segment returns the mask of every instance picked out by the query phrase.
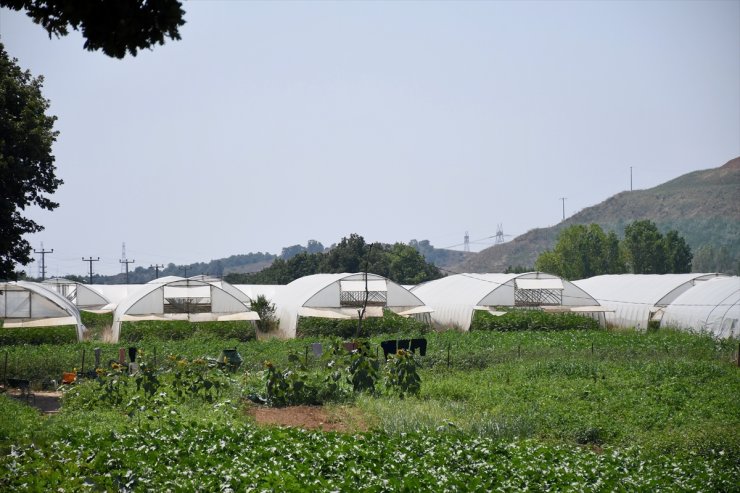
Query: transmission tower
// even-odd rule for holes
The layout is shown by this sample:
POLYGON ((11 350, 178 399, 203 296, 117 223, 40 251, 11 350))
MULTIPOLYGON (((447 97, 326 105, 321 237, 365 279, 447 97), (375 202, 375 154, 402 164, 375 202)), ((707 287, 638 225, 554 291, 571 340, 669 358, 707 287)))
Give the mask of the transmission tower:
POLYGON ((124 264, 127 268, 128 264, 125 264, 125 263, 127 259, 126 254, 126 245, 124 241, 122 244, 122 251, 121 258, 119 262, 121 265, 121 273, 125 272, 124 271, 124 264))
POLYGON ((504 225, 500 223, 496 229, 496 238, 493 243, 495 245, 501 245, 502 243, 506 243, 506 237, 512 235, 505 235, 504 232, 504 225))
POLYGON ((470 252, 470 245, 469 234, 466 230, 464 237, 464 252, 470 252))
POLYGON ((129 284, 129 264, 135 263, 135 260, 127 260, 126 256, 126 252, 125 241, 122 244, 122 257, 119 262, 122 268, 122 272, 126 271, 125 272, 126 276, 126 284, 129 284))

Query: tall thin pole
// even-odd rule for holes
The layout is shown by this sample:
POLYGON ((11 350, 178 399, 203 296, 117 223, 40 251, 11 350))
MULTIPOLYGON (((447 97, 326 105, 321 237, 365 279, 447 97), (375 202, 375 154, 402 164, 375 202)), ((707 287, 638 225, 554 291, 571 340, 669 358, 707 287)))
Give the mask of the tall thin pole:
POLYGON ((151 268, 155 268, 155 279, 158 279, 159 271, 160 268, 164 268, 166 266, 162 265, 156 264, 152 266, 149 267, 151 268))
POLYGON ((125 264, 126 284, 129 284, 129 264, 134 263, 135 263, 135 260, 130 260, 132 261, 126 260, 119 260, 119 263, 124 264, 125 264))
POLYGON ((41 247, 41 251, 34 250, 34 253, 41 254, 41 280, 43 281, 45 278, 46 273, 45 260, 45 254, 54 252, 54 249, 49 250, 45 250, 42 242, 41 247))
POLYGON ((565 203, 566 197, 560 197, 562 198, 558 199, 562 201, 562 214, 563 222, 565 219, 565 203))
POLYGON ((89 262, 89 284, 93 284, 93 276, 92 263, 96 261, 100 261, 100 258, 94 259, 91 256, 89 259, 85 259, 83 256, 82 261, 87 262, 89 262))

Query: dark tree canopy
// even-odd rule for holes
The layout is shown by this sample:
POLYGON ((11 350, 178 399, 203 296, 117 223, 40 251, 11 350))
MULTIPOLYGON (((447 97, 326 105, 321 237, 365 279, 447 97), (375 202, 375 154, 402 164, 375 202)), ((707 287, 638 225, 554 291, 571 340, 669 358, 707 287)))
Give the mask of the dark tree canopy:
POLYGON ((557 243, 553 251, 546 252, 539 256, 535 265, 538 270, 558 275, 566 279, 572 280, 585 278, 603 274, 620 273, 625 272, 625 267, 619 253, 619 240, 613 232, 605 234, 602 228, 596 224, 587 225, 572 225, 562 230, 559 235, 557 243))
POLYGON ((56 177, 52 146, 58 134, 52 128, 57 117, 45 115, 50 103, 41 95, 42 77, 34 78, 29 71, 20 70, 16 59, 9 58, 0 42, 0 279, 13 278, 16 263, 25 265, 31 262, 31 246, 23 237, 24 234, 39 232, 44 228, 32 220, 22 216, 20 212, 33 205, 48 210, 54 210, 58 205, 45 195, 54 193, 63 182, 56 177))
POLYGON ((150 48, 156 44, 163 45, 166 37, 175 40, 180 40, 179 28, 186 23, 183 19, 184 13, 179 0, 0 0, 0 6, 18 11, 24 9, 32 20, 44 27, 50 35, 63 36, 68 34, 70 27, 75 30, 79 30, 85 39, 84 48, 90 51, 102 50, 106 55, 117 58, 123 58, 128 52, 135 56, 140 49, 150 48))
POLYGON ((313 253, 302 251, 287 259, 283 256, 275 260, 270 267, 252 274, 232 274, 225 277, 226 282, 254 284, 285 284, 304 276, 320 273, 352 273, 365 271, 383 276, 401 284, 416 284, 441 277, 439 269, 426 261, 422 255, 412 246, 399 243, 391 245, 379 243, 367 244, 361 235, 351 234, 332 247, 329 251, 313 253))
POLYGON ((613 230, 606 235, 598 224, 569 226, 561 231, 555 249, 543 253, 538 257, 535 266, 538 270, 554 274, 570 280, 580 279, 605 274, 618 274, 630 271, 636 274, 686 273, 692 270, 692 252, 686 241, 673 229, 663 236, 655 224, 648 220, 640 220, 627 225, 624 239, 620 242, 613 230))
POLYGON ((628 262, 631 267, 633 273, 640 274, 663 274, 667 272, 667 258, 664 238, 654 223, 649 220, 638 220, 626 226, 625 231, 624 246, 628 262))

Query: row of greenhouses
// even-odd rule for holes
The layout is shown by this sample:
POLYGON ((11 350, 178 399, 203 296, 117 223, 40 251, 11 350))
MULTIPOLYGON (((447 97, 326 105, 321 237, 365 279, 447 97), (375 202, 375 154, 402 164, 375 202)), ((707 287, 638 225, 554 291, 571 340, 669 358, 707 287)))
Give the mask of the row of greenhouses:
POLYGON ((349 319, 381 317, 385 309, 401 316, 421 319, 436 329, 469 330, 475 311, 483 311, 496 316, 515 308, 583 314, 598 319, 603 326, 645 329, 660 326, 708 333, 721 338, 740 337, 740 277, 715 274, 637 275, 604 275, 572 282, 540 271, 520 274, 476 273, 456 274, 415 286, 402 286, 382 276, 362 273, 320 274, 303 277, 285 285, 231 285, 219 279, 200 276, 189 278, 172 277, 160 278, 143 285, 88 285, 63 279, 54 279, 39 283, 21 281, 0 283, 0 317, 5 328, 75 325, 80 341, 86 336, 79 311, 113 312, 110 341, 117 342, 122 323, 144 320, 188 320, 192 322, 243 320, 257 321, 260 317, 251 308, 251 301, 262 295, 274 304, 279 324, 276 335, 283 338, 295 338, 299 317, 349 319))

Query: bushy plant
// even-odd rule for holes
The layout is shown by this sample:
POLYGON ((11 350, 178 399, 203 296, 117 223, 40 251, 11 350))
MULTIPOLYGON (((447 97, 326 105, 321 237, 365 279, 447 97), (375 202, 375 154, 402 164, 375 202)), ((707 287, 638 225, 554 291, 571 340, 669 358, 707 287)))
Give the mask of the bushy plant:
POLYGON ((421 389, 421 379, 417 370, 419 366, 411 352, 401 349, 396 354, 391 356, 390 360, 386 363, 386 387, 392 393, 398 395, 401 399, 406 395, 418 395, 421 389))
POLYGON ((85 340, 99 340, 103 339, 104 333, 111 329, 113 321, 113 313, 96 313, 85 311, 80 312, 82 322, 86 329, 85 336, 85 340))
MULTIPOLYGON (((383 317, 365 318, 362 325, 364 336, 370 337, 382 334, 424 334, 427 330, 426 324, 415 319, 400 316, 389 310, 384 310, 383 317)), ((347 339, 355 337, 357 330, 357 320, 347 320, 312 317, 301 317, 298 322, 297 331, 297 337, 338 337, 347 339)))
POLYGON ((150 321, 126 322, 122 324, 119 340, 123 343, 132 343, 147 340, 156 340, 171 341, 187 339, 195 337, 211 337, 221 339, 233 339, 245 342, 256 339, 255 326, 250 321, 200 322, 195 323, 187 321, 174 320, 172 321, 150 321))
POLYGON ((50 344, 63 344, 77 342, 77 328, 72 325, 70 326, 9 328, 5 327, 0 328, 0 346, 22 345, 27 344, 33 345, 50 344))
POLYGON ((376 383, 379 378, 380 362, 376 356, 371 353, 369 345, 367 341, 362 340, 354 342, 358 347, 350 353, 348 370, 349 374, 348 380, 355 392, 365 392, 374 393, 376 383))
POLYGON ((595 330, 599 328, 598 320, 585 316, 571 313, 548 313, 537 310, 524 310, 519 309, 508 311, 505 315, 495 316, 484 311, 476 311, 471 324, 470 331, 481 330, 508 332, 509 331, 553 331, 576 330, 595 330))
POLYGON ((259 315, 260 320, 256 321, 256 325, 259 330, 263 332, 270 332, 278 328, 279 322, 275 315, 276 311, 275 305, 268 300, 265 295, 259 295, 251 301, 250 309, 259 315))

